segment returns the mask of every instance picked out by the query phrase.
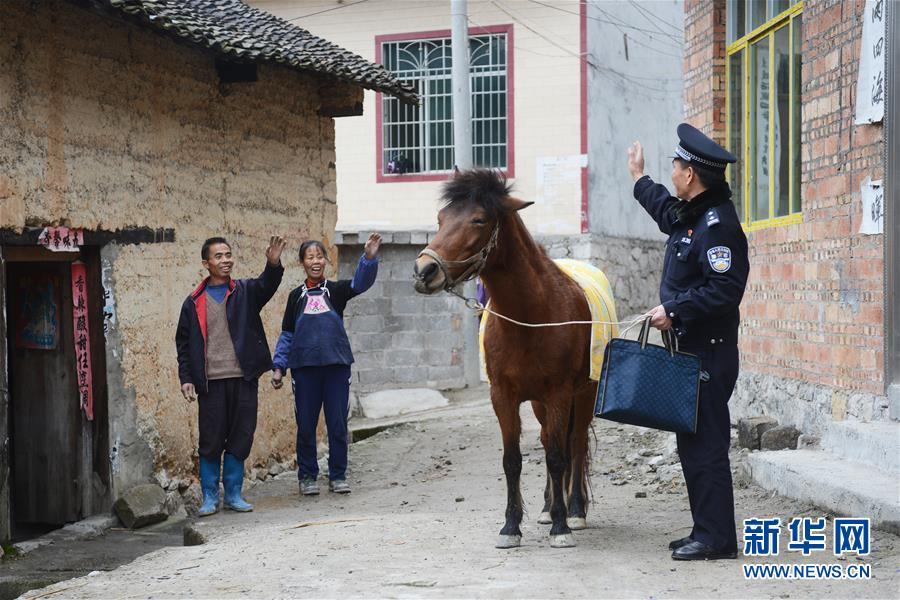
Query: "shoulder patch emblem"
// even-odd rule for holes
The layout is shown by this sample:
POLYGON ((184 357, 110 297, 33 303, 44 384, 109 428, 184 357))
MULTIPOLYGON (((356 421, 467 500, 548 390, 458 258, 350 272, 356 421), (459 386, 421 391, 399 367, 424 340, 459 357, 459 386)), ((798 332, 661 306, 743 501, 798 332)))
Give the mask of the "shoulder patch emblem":
POLYGON ((708 250, 707 253, 708 260, 711 267, 716 273, 726 273, 730 268, 732 260, 732 253, 729 247, 723 246, 716 246, 708 250))
POLYGON ((708 227, 715 225, 720 223, 720 219, 717 210, 713 208, 709 210, 706 214, 706 223, 708 227))

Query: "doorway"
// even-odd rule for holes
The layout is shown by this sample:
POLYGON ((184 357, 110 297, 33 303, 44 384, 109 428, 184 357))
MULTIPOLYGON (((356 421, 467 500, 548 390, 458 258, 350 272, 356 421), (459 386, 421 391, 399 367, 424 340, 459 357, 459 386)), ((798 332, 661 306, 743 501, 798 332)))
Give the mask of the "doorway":
POLYGON ((36 247, 5 247, 6 362, 8 382, 7 436, 8 442, 9 521, 12 541, 28 539, 108 508, 109 473, 102 298, 99 267, 99 248, 83 248, 77 253, 54 253, 36 247), (86 318, 76 321, 74 310, 77 292, 73 292, 73 264, 76 260, 84 265, 84 298, 88 307, 86 318), (90 386, 93 402, 93 419, 89 419, 82 405, 79 378, 84 382, 85 357, 90 357, 90 386), (82 340, 81 353, 77 349, 76 337, 82 340), (87 333, 76 336, 76 330, 87 333))

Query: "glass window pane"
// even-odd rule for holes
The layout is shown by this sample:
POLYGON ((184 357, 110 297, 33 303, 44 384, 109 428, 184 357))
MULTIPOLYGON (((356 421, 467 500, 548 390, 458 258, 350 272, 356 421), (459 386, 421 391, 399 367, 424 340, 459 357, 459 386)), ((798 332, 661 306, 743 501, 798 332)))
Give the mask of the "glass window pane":
POLYGON ((768 0, 746 0, 745 4, 747 13, 748 31, 751 31, 764 24, 767 19, 767 6, 768 0))
POLYGON ((743 59, 744 53, 741 51, 729 56, 729 94, 728 98, 729 112, 729 149, 738 159, 737 164, 729 166, 729 180, 738 214, 743 222, 744 216, 742 199, 743 185, 742 173, 744 166, 744 158, 743 154, 744 144, 743 128, 744 124, 743 112, 743 59))
POLYGON ((789 178, 790 160, 790 59, 790 29, 786 26, 777 30, 773 35, 774 55, 774 69, 775 103, 772 114, 774 121, 772 176, 774 187, 775 217, 790 215, 790 182, 789 178))
POLYGON ((800 135, 802 98, 801 93, 801 51, 802 45, 801 16, 799 15, 792 20, 793 36, 792 58, 793 62, 793 80, 792 84, 793 94, 791 110, 792 114, 793 156, 792 213, 800 212, 802 207, 800 190, 801 176, 801 139, 800 135))
POLYGON ((751 179, 751 193, 750 204, 752 220, 768 219, 769 215, 769 117, 770 110, 769 101, 769 38, 767 37, 750 46, 751 77, 749 94, 751 95, 751 156, 752 163, 750 167, 751 179))
POLYGON ((772 8, 773 8, 773 14, 769 16, 771 17, 777 16, 786 10, 791 6, 791 0, 774 0, 772 8))
POLYGON ((727 0, 726 10, 727 30, 727 43, 731 43, 744 36, 746 32, 745 23, 745 13, 744 0, 727 0))

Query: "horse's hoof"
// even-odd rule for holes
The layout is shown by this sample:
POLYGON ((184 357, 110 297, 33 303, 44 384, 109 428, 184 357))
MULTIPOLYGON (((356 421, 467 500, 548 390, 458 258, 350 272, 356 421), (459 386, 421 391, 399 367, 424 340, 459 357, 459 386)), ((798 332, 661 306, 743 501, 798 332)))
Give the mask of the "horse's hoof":
POLYGON ((576 546, 574 535, 570 533, 566 534, 550 535, 550 545, 554 548, 568 548, 576 546))
POLYGON ((552 524, 552 518, 550 512, 544 512, 541 513, 537 521, 540 524, 552 524))
POLYGON ((521 535, 505 535, 501 534, 499 537, 495 547, 499 549, 506 549, 518 547, 521 545, 521 535))
POLYGON ((567 526, 572 530, 582 530, 587 528, 586 518, 582 517, 567 517, 567 526))

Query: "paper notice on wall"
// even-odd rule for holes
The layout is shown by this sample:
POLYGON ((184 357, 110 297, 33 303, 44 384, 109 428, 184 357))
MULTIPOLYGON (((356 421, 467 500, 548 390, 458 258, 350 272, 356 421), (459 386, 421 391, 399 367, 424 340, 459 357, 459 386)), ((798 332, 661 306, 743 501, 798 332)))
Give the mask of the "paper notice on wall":
POLYGON ((88 420, 93 420, 92 371, 90 352, 90 333, 86 268, 84 263, 78 261, 71 264, 71 271, 73 306, 74 338, 76 361, 76 381, 80 407, 85 413, 88 420))
POLYGON ((103 325, 104 335, 108 341, 109 333, 116 328, 116 307, 113 293, 112 276, 112 266, 107 260, 103 260, 101 267, 101 275, 104 298, 103 317, 104 318, 103 325))
POLYGON ((79 246, 84 244, 83 229, 70 229, 66 227, 48 227, 43 229, 38 238, 38 244, 43 246, 52 251, 57 252, 79 252, 79 246))
POLYGON ((861 195, 863 207, 863 213, 859 233, 864 234, 882 234, 884 229, 884 189, 881 181, 872 181, 868 176, 863 182, 861 186, 861 195))
POLYGON ((581 173, 583 168, 587 166, 587 155, 578 155, 546 156, 536 158, 536 209, 530 214, 523 214, 523 218, 532 224, 535 232, 542 234, 566 234, 581 233, 581 173))
POLYGON ((885 93, 886 82, 885 77, 885 0, 867 0, 864 12, 857 87, 855 125, 882 122, 884 115, 885 93))

